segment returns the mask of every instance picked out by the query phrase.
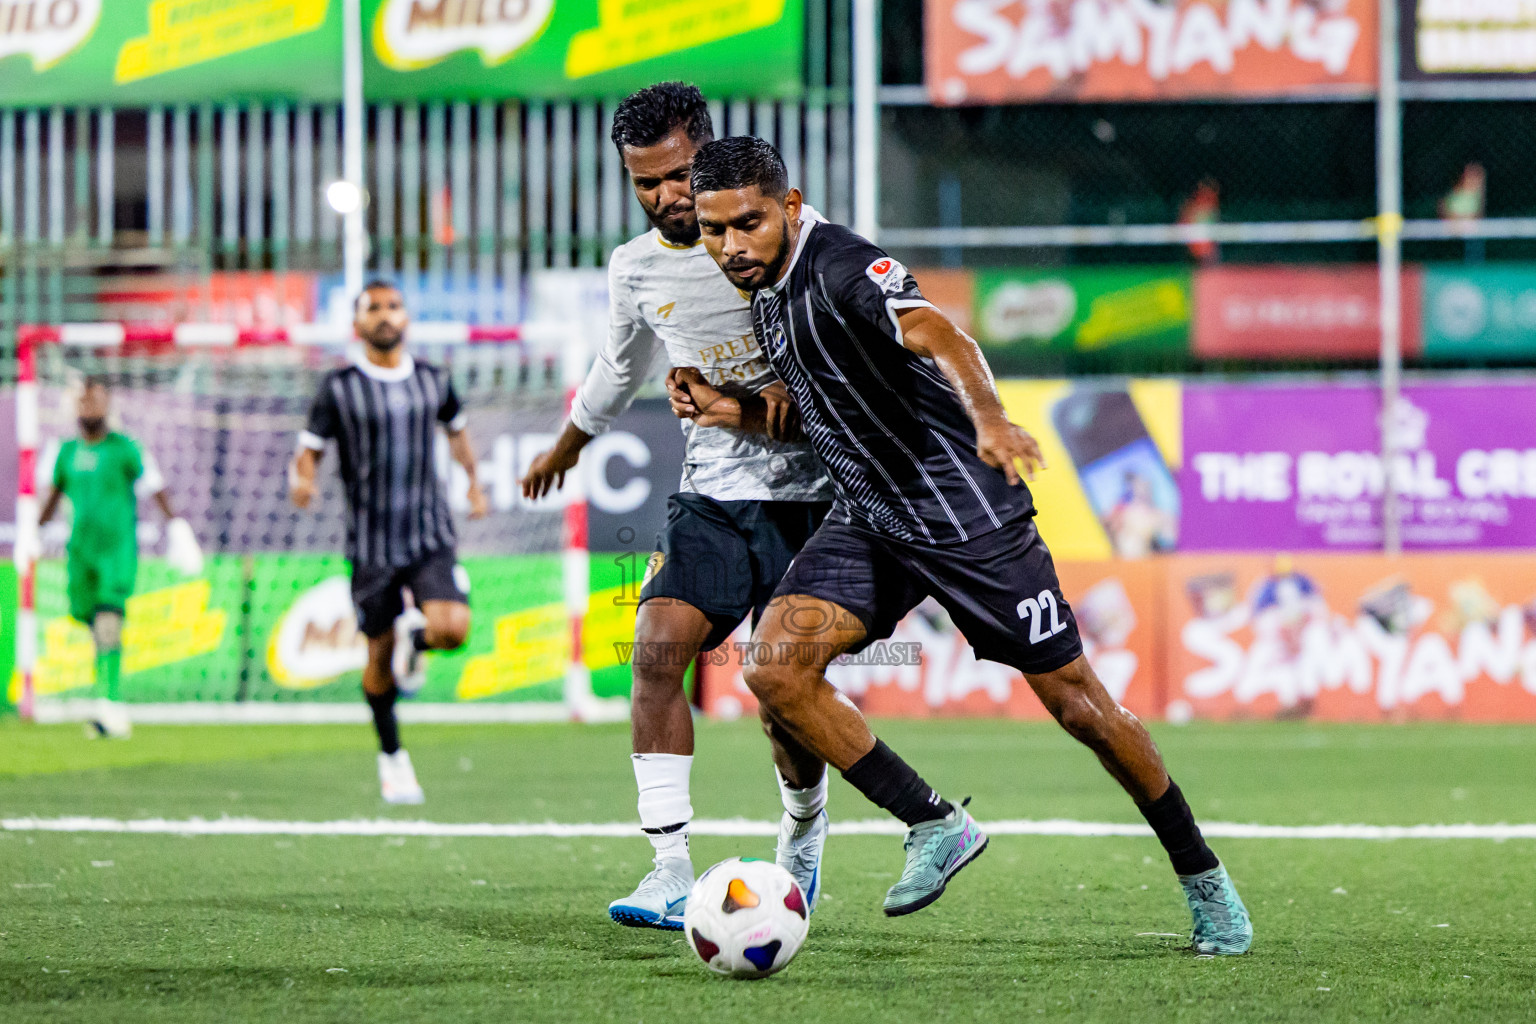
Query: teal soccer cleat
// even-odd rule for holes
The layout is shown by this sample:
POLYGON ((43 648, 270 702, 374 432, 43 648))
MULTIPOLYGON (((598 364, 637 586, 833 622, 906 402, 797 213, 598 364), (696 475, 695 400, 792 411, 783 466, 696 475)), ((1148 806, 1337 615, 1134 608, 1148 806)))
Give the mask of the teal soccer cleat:
POLYGON ((1223 865, 1198 874, 1179 877, 1193 916, 1192 946, 1197 953, 1205 955, 1239 955, 1247 952, 1252 945, 1253 929, 1248 912, 1223 865))
POLYGON ((909 831, 904 844, 907 856, 904 872, 898 882, 888 892, 883 907, 886 916, 899 916, 912 913, 929 905, 942 895, 950 879, 985 850, 989 839, 965 809, 970 798, 953 808, 949 815, 913 826, 909 831))

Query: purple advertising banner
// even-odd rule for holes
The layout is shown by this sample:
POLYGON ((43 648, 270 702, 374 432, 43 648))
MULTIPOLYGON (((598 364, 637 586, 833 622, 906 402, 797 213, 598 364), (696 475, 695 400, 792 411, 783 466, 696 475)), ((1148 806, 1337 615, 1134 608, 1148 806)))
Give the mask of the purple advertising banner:
MULTIPOLYGON (((1293 387, 1243 386, 1186 386, 1183 392, 1184 461, 1178 476, 1182 500, 1181 551, 1370 550, 1382 544, 1381 506, 1385 477, 1380 453, 1380 394, 1374 386, 1346 384, 1293 387)), ((1536 378, 1499 383, 1406 386, 1394 429, 1398 453, 1391 468, 1398 492, 1404 548, 1422 550, 1536 547, 1536 378)))

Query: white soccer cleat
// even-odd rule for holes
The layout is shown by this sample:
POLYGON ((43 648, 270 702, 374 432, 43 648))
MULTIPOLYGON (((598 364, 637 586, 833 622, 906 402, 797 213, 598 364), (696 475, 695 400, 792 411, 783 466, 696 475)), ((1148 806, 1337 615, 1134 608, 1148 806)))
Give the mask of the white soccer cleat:
POLYGON ((96 701, 91 716, 85 723, 86 735, 91 738, 127 739, 131 737, 132 729, 127 707, 124 703, 101 698, 96 701))
POLYGON ((378 771, 383 801, 390 804, 420 804, 424 802, 424 793, 417 780, 411 760, 406 750, 401 748, 393 755, 378 753, 378 771))
POLYGON ((416 649, 413 640, 412 632, 425 626, 426 620, 424 614, 416 608, 408 608, 395 621, 395 640, 392 667, 397 690, 402 697, 412 697, 420 691, 426 680, 426 662, 425 653, 416 649))
POLYGON ((801 889, 809 913, 814 911, 821 889, 820 871, 822 856, 829 829, 829 819, 824 809, 813 818, 805 821, 796 818, 786 811, 782 816, 775 856, 776 864, 790 872, 801 889))
POLYGON ((612 920, 620 925, 668 930, 681 930, 688 896, 694 881, 691 861, 679 858, 659 861, 654 869, 643 878, 633 893, 610 904, 608 909, 612 920))

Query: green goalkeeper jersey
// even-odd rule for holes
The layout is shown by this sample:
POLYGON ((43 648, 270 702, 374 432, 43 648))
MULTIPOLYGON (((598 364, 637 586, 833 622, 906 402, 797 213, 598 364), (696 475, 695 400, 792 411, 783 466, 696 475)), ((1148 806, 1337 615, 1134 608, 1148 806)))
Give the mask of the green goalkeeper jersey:
POLYGON ((144 462, 137 444, 122 433, 111 432, 95 443, 73 438, 62 445, 54 469, 53 484, 70 499, 73 510, 73 522, 68 548, 71 558, 107 556, 136 549, 137 501, 135 484, 144 473, 144 462))

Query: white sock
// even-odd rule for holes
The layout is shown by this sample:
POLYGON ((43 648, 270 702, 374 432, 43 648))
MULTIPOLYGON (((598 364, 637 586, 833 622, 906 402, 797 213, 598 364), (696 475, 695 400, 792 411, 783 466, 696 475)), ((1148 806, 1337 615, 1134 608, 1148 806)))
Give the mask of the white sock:
POLYGON ((655 848, 657 860, 689 860, 688 827, 693 814, 689 794, 689 782, 693 757, 688 755, 650 753, 631 755, 639 793, 638 806, 642 830, 655 848))
POLYGON ((781 773, 775 771, 784 808, 800 824, 797 833, 809 827, 825 807, 827 798, 827 774, 824 767, 818 783, 804 789, 794 789, 787 782, 781 773))

